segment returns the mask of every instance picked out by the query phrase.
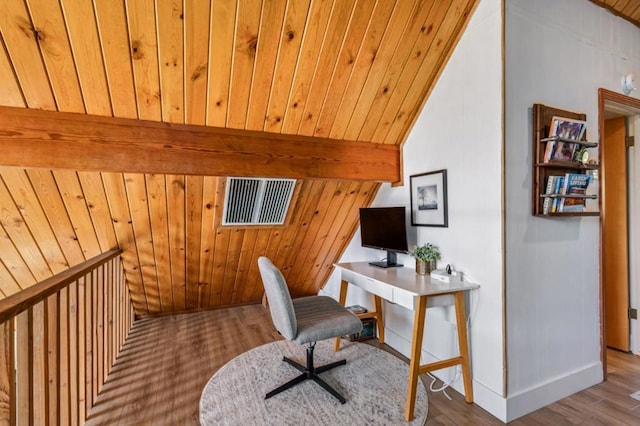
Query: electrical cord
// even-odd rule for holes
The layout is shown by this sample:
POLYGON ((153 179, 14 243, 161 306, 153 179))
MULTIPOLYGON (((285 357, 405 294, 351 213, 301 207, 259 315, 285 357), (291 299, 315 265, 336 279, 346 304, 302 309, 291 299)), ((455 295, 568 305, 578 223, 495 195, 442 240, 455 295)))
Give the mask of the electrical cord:
MULTIPOLYGON (((456 366, 453 377, 448 381, 443 383, 440 387, 436 388, 435 384, 438 379, 429 372, 426 373, 431 380, 429 387, 430 392, 442 392, 445 397, 449 400, 453 400, 446 391, 454 382, 458 380, 461 374, 461 370, 460 366, 456 366)), ((478 296, 474 298, 476 300, 471 300, 471 307, 466 322, 467 329, 469 330, 472 318, 474 318, 479 304, 479 292, 470 291, 470 300, 475 292, 478 296)), ((467 279, 465 274, 462 278, 463 282, 470 284, 476 284, 476 283, 467 279)), ((452 323, 456 333, 458 332, 456 323, 452 323)))

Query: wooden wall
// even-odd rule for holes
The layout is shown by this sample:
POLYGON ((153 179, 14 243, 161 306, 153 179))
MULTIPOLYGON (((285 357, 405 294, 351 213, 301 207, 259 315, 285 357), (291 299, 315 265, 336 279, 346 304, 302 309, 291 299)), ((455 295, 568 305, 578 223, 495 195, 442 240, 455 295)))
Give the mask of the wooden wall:
POLYGON ((358 207, 369 204, 378 187, 376 183, 329 181, 301 181, 291 204, 291 218, 286 226, 249 228, 219 227, 225 179, 212 177, 54 171, 1 168, 0 173, 0 253, 0 291, 6 296, 114 247, 123 248, 122 258, 136 313, 177 312, 196 309, 259 302, 263 291, 257 268, 257 256, 268 255, 283 269, 295 295, 314 294, 325 281, 333 263, 349 240, 357 224, 358 207))

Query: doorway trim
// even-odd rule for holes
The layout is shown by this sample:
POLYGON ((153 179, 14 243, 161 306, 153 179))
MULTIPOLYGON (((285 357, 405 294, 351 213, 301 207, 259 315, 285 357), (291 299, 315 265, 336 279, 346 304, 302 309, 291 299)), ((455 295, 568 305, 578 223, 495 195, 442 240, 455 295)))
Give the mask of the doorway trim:
MULTIPOLYGON (((605 126, 605 114, 608 106, 613 104, 631 115, 636 115, 640 113, 640 99, 631 97, 603 88, 598 88, 598 121, 599 143, 604 143, 605 135, 604 124, 605 126)), ((607 364, 605 312, 604 287, 604 250, 603 243, 604 229, 603 218, 605 214, 602 203, 602 196, 598 200, 600 214, 599 223, 599 242, 600 246, 599 261, 600 275, 599 273, 600 325, 601 359, 603 370, 603 380, 607 381, 607 364)), ((598 162, 600 166, 600 188, 602 189, 604 185, 604 175, 602 171, 603 166, 602 161, 602 149, 598 149, 598 162)))

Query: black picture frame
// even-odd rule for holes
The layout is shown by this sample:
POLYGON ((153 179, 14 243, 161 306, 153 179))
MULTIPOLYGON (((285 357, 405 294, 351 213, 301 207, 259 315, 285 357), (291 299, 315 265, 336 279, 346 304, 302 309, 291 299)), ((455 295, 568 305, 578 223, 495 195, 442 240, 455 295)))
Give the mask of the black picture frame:
POLYGON ((412 226, 448 227, 447 185, 447 169, 438 170, 410 176, 411 223, 412 226))

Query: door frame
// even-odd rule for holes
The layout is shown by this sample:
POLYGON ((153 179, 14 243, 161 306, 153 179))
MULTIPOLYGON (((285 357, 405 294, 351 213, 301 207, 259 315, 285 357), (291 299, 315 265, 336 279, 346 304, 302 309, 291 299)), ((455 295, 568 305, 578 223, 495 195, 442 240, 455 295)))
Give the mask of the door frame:
MULTIPOLYGON (((636 115, 640 114, 640 99, 631 97, 602 88, 598 89, 598 121, 599 143, 604 143, 605 139, 605 134, 604 127, 607 108, 613 105, 630 115, 636 115)), ((601 360, 603 368, 603 380, 607 381, 607 362, 606 339, 605 309, 604 280, 604 249, 603 245, 604 225, 603 217, 607 213, 603 210, 602 197, 599 197, 598 202, 600 214, 599 221, 599 242, 600 246, 599 261, 600 274, 599 275, 600 327, 601 360)), ((598 149, 598 162, 601 169, 599 174, 600 182, 599 184, 601 192, 604 185, 604 175, 602 172, 602 149, 598 149)))

